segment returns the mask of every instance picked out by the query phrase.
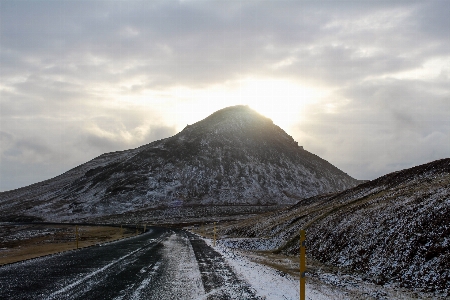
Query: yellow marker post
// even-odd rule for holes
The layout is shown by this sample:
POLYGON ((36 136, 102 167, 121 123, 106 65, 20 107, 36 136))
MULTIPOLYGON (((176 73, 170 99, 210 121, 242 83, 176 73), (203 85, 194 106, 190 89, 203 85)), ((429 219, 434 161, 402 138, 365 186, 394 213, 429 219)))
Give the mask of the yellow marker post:
POLYGON ((216 222, 214 222, 214 248, 216 245, 216 222))
POLYGON ((78 250, 78 225, 76 225, 76 247, 78 250))
POLYGON ((300 230, 300 281, 300 300, 305 300, 305 294, 306 294, 305 286, 306 274, 305 276, 306 268, 306 257, 305 241, 306 239, 305 234, 305 230, 300 230))

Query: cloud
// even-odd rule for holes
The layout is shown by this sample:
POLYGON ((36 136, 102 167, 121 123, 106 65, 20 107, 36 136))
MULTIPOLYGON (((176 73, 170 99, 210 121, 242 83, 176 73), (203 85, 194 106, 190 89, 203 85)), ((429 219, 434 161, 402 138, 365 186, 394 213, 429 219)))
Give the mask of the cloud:
MULTIPOLYGON (((137 124, 133 126, 129 127, 130 124, 123 123, 121 119, 116 119, 114 115, 103 119, 102 121, 97 120, 86 127, 85 130, 78 135, 78 143, 84 147, 97 149, 103 152, 111 151, 111 149, 122 150, 134 148, 153 141, 162 139, 173 135, 176 133, 175 128, 162 125, 147 123, 146 122, 137 124)), ((127 121, 130 119, 126 119, 123 121, 127 121)))
MULTIPOLYGON (((10 134, 6 132, 2 131, 0 131, 0 153, 3 153, 12 147, 14 143, 14 137, 10 134)), ((2 161, 3 155, 0 155, 0 164, 2 161)))
MULTIPOLYGON (((221 2, 214 3, 166 1, 132 1, 130 5, 120 1, 98 2, 49 2, 39 7, 26 3, 4 5, 6 17, 2 23, 2 42, 18 55, 16 59, 28 61, 35 71, 45 69, 47 74, 60 77, 75 82, 85 79, 119 85, 123 78, 140 76, 142 85, 148 88, 160 88, 179 85, 202 86, 218 83, 250 74, 272 74, 319 80, 324 83, 334 79, 337 83, 365 76, 409 69, 423 62, 423 49, 442 51, 448 49, 448 43, 441 45, 431 43, 417 44, 414 35, 419 35, 426 42, 431 41, 426 35, 427 29, 416 19, 422 12, 423 7, 413 2, 407 5, 399 3, 342 3, 337 4, 287 1, 278 4, 256 1, 227 5, 221 2), (293 63, 275 72, 270 67, 290 59, 293 63), (17 22, 25 17, 27 22, 17 22)), ((427 5, 426 10, 437 19, 426 19, 438 27, 447 21, 438 13, 440 6, 427 5)))
POLYGON ((311 105, 306 113, 315 116, 304 121, 294 129, 294 134, 307 149, 333 162, 339 167, 355 177, 363 179, 367 178, 372 179, 390 172, 446 157, 450 152, 450 106, 448 100, 450 95, 450 91, 439 95, 425 83, 402 80, 380 80, 342 89, 333 94, 333 99, 311 105), (331 109, 323 103, 339 103, 331 109))
MULTIPOLYGON (((127 149, 174 134, 175 128, 184 127, 186 118, 174 119, 172 111, 188 107, 218 107, 236 104, 237 99, 227 99, 227 88, 251 78, 286 80, 324 92, 325 96, 304 107, 299 124, 293 125, 291 134, 308 148, 325 157, 355 177, 372 178, 399 167, 429 161, 447 153, 448 148, 450 73, 448 1, 185 1, 2 1, 0 13, 0 121, 2 148, 0 172, 5 179, 15 158, 24 158, 23 164, 47 165, 47 175, 78 164, 104 152, 127 149), (195 100, 196 93, 180 95, 181 91, 209 91, 223 86, 220 99, 195 100)), ((45 178, 38 175, 28 183, 45 178)))
POLYGON ((48 145, 37 137, 18 137, 4 131, 0 131, 0 191, 4 191, 23 186, 59 175, 68 169, 64 169, 65 165, 62 161, 67 158, 66 153, 57 153, 52 149, 52 145, 48 145))
POLYGON ((49 147, 38 141, 26 140, 20 140, 15 143, 14 147, 12 147, 4 153, 6 157, 13 161, 17 161, 23 163, 32 163, 30 164, 40 163, 47 160, 52 157, 52 152, 49 147))

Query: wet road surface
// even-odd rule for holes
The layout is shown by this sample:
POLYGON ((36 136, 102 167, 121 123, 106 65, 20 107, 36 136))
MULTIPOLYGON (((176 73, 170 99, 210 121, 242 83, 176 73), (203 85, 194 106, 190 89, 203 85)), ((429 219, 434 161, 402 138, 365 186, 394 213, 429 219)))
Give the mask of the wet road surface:
POLYGON ((0 267, 0 299, 258 299, 249 285, 238 277, 220 254, 195 235, 184 231, 152 227, 147 233, 135 237, 98 246, 77 250, 0 267))

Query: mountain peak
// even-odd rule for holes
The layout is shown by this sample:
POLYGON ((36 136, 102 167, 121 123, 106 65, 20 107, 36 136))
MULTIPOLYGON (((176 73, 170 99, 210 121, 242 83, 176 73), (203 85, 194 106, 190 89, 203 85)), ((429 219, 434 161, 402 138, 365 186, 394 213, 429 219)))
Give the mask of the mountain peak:
POLYGON ((187 126, 173 138, 185 141, 193 141, 204 145, 208 144, 212 141, 216 141, 220 144, 226 144, 230 147, 245 149, 247 146, 252 147, 256 147, 263 151, 262 146, 266 150, 274 146, 283 151, 298 150, 298 143, 280 127, 274 124, 272 120, 260 114, 246 105, 238 105, 225 108, 215 112, 206 118, 191 125, 187 126))
POLYGON ((260 114, 246 105, 237 105, 235 106, 227 107, 217 111, 204 119, 193 124, 186 126, 185 130, 190 131, 202 132, 209 131, 215 131, 216 133, 220 131, 239 131, 244 128, 248 128, 250 126, 262 126, 273 125, 272 120, 260 114))
POLYGON ((235 105, 237 106, 232 106, 224 108, 215 112, 212 114, 207 118, 205 119, 229 119, 227 118, 236 119, 253 119, 268 120, 272 121, 270 119, 263 116, 254 110, 252 109, 247 105, 235 105))

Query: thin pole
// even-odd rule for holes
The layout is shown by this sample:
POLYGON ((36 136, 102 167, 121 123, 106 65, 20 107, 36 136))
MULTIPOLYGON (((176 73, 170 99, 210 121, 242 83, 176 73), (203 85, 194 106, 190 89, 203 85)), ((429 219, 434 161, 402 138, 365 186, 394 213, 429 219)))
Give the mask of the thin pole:
POLYGON ((76 225, 76 246, 77 250, 79 245, 78 244, 78 225, 76 225))
POLYGON ((305 294, 305 283, 306 275, 305 277, 306 267, 306 257, 305 241, 306 239, 305 234, 305 230, 300 230, 300 300, 304 300, 306 299, 305 294))
POLYGON ((216 222, 214 222, 214 248, 216 245, 216 222))

